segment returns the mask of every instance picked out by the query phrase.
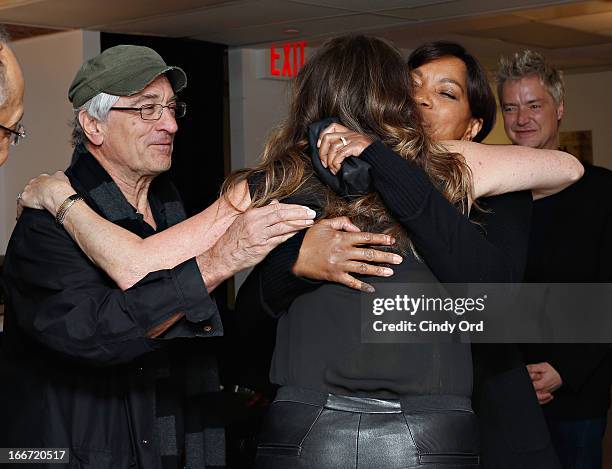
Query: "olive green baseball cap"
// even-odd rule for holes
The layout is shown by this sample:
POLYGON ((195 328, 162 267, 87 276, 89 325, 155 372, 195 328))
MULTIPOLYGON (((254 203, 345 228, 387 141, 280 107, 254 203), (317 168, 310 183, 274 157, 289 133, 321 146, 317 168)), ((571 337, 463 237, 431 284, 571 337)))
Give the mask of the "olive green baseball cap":
POLYGON ((181 68, 174 66, 168 66, 160 55, 152 49, 144 46, 126 45, 119 45, 108 49, 83 64, 77 73, 69 89, 68 97, 74 108, 78 108, 97 95, 103 92, 111 95, 122 96, 131 96, 141 91, 160 75, 165 74, 176 94, 187 85, 187 78, 185 73, 181 68))

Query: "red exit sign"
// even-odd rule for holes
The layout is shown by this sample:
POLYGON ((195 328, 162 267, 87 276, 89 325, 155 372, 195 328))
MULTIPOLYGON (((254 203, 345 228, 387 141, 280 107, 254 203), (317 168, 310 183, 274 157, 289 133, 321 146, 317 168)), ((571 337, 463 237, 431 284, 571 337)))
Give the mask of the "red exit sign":
POLYGON ((276 46, 270 47, 270 75, 276 77, 288 77, 288 78, 296 76, 303 66, 305 61, 305 49, 307 44, 304 40, 299 42, 287 43, 279 47, 276 46))

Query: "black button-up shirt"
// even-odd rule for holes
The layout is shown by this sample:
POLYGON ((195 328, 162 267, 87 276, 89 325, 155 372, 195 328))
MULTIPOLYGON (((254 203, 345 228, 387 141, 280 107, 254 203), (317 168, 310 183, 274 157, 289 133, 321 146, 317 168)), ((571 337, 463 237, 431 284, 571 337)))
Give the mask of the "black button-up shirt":
MULTIPOLYGON (((194 258, 174 268, 151 273, 124 292, 81 251, 63 228, 56 226, 52 216, 45 211, 25 210, 18 222, 10 241, 5 261, 4 278, 7 295, 5 334, 0 420, 7 433, 0 433, 0 447, 68 447, 74 467, 117 468, 131 467, 154 468, 200 465, 222 466, 222 454, 214 455, 213 462, 198 449, 189 452, 185 436, 184 403, 190 395, 218 390, 214 360, 194 362, 181 354, 185 337, 205 337, 222 335, 222 328, 217 308, 208 294, 194 258), (145 333, 178 312, 186 314, 160 338, 148 339, 145 333), (187 389, 186 383, 199 380, 188 377, 194 372, 209 379, 198 389, 187 389)), ((142 237, 156 233, 131 206, 109 176, 91 154, 79 148, 67 173, 73 186, 100 215, 142 237)), ((176 190, 161 176, 150 185, 149 200, 158 231, 183 220, 184 213, 176 190)), ((192 433, 205 433, 201 427, 188 430, 192 433)), ((222 439, 222 428, 214 433, 222 439)))

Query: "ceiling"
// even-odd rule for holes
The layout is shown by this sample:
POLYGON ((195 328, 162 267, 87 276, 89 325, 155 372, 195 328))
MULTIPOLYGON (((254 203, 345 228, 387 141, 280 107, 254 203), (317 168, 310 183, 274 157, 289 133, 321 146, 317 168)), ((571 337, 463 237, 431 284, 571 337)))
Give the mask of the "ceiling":
POLYGON ((238 47, 260 47, 276 42, 306 40, 313 45, 330 36, 352 32, 365 32, 388 38, 404 49, 411 49, 428 40, 444 38, 461 42, 489 68, 494 68, 500 54, 507 54, 525 46, 543 51, 554 64, 569 72, 612 70, 612 1, 522 0, 221 0, 0 0, 0 22, 9 24, 15 39, 57 30, 82 28, 91 30, 175 37, 186 37, 238 47))

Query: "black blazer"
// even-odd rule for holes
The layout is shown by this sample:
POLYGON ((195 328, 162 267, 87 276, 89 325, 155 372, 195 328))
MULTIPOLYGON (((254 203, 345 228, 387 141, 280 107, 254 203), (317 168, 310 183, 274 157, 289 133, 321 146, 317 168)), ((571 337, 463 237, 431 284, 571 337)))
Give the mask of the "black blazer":
MULTIPOLYGON (((612 282, 612 171, 591 165, 585 165, 585 173, 582 179, 562 192, 535 202, 526 273, 526 282, 580 283, 612 282)), ((610 406, 610 389, 612 382, 612 350, 609 344, 553 344, 522 346, 527 363, 548 362, 561 374, 563 385, 554 393, 555 399, 543 407, 546 417, 556 419, 582 419, 602 417, 606 415, 610 406)))

